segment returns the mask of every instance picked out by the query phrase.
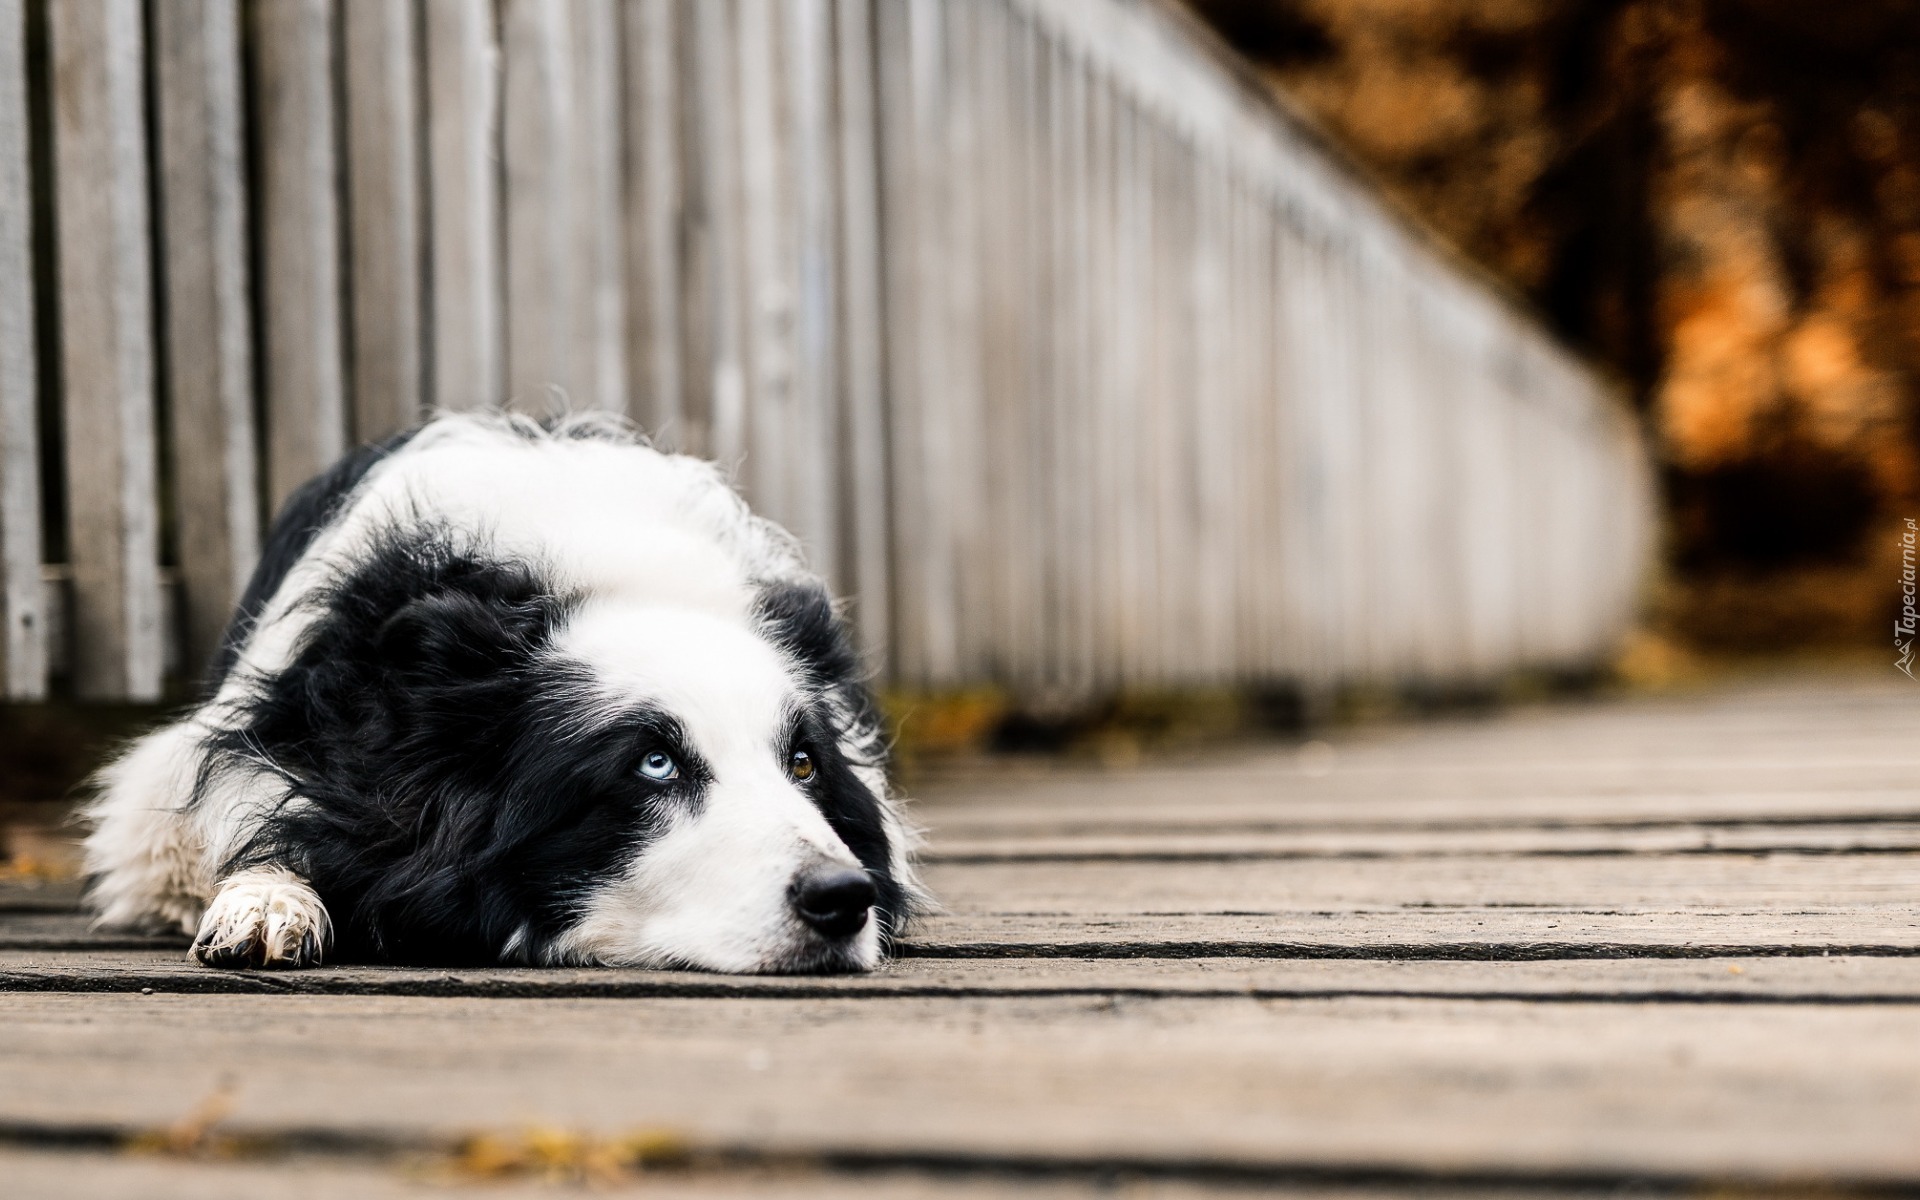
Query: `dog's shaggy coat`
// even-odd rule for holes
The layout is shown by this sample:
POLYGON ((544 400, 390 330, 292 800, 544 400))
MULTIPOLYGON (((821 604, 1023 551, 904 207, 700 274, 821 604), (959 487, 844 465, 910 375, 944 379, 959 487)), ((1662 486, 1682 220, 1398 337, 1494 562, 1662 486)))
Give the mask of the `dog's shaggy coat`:
POLYGON ((578 417, 546 422, 493 414, 448 416, 350 456, 288 500, 210 673, 204 702, 146 737, 102 772, 86 848, 92 900, 104 924, 174 926, 196 936, 194 955, 213 965, 306 965, 327 956, 411 962, 602 963, 763 972, 870 968, 915 902, 911 833, 886 785, 877 716, 830 596, 783 531, 752 514, 710 464, 651 450, 617 421, 578 417))

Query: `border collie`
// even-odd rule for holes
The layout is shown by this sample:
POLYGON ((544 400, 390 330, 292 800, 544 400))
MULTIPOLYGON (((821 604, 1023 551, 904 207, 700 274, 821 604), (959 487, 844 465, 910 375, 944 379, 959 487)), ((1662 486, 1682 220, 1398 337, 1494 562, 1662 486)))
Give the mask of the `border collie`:
POLYGON ((751 512, 711 464, 654 450, 617 419, 576 415, 547 421, 494 413, 447 415, 348 457, 294 494, 278 518, 194 710, 143 737, 99 774, 86 847, 91 901, 103 925, 175 927, 195 937, 191 955, 209 966, 303 967, 330 958, 416 963, 606 964, 761 973, 872 968, 919 898, 911 863, 914 836, 886 782, 880 724, 839 615, 789 535, 751 512))

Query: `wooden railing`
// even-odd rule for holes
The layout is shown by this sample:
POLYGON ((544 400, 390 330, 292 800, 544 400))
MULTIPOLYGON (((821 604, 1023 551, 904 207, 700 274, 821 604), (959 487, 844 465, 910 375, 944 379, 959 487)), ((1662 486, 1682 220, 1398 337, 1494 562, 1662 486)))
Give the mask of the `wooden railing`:
POLYGON ((0 538, 7 694, 34 699, 62 678, 83 698, 152 699, 172 669, 197 670, 253 560, 267 510, 352 441, 379 437, 430 410, 502 402, 623 408, 667 445, 729 461, 755 506, 791 527, 845 594, 875 662, 908 687, 988 682, 1065 692, 1232 682, 1459 681, 1598 660, 1630 620, 1652 530, 1649 474, 1638 438, 1608 385, 1493 287, 1391 209, 1177 11, 1140 0, 0 0, 0 538))

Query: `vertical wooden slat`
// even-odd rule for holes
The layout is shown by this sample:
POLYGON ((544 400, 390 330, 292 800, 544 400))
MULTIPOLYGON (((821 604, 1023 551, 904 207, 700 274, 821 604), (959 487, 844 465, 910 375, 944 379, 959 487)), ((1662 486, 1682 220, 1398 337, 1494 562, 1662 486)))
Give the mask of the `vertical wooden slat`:
POLYGON ((374 441, 418 421, 423 406, 421 205, 419 192, 418 93, 415 5, 394 0, 342 0, 348 237, 351 257, 352 402, 353 436, 361 442, 374 441))
POLYGON ((790 512, 816 568, 842 589, 851 584, 840 549, 836 502, 840 380, 838 355, 839 291, 835 207, 838 200, 832 103, 833 53, 831 0, 786 0, 783 22, 793 240, 792 400, 797 458, 790 466, 790 512))
POLYGON ((1093 695, 1097 680, 1098 610, 1098 532, 1097 459, 1099 438, 1092 428, 1099 418, 1100 364, 1096 346, 1099 299, 1095 267, 1097 189, 1095 179, 1096 116, 1098 87, 1089 62, 1075 51, 1066 67, 1066 181, 1072 205, 1066 246, 1068 279, 1067 326, 1063 351, 1069 365, 1071 384, 1056 401, 1059 408, 1058 447, 1066 521, 1059 550, 1069 564, 1064 695, 1078 701, 1093 695))
POLYGON ((1154 450, 1148 461, 1154 506, 1154 658, 1151 663, 1157 678, 1170 682, 1191 658, 1194 624, 1186 600, 1193 569, 1187 555, 1193 545, 1183 525, 1187 495, 1181 469, 1181 428, 1185 428, 1192 405, 1192 355, 1187 330, 1187 282, 1192 224, 1192 168, 1185 145, 1173 129, 1160 129, 1154 139, 1154 329, 1154 392, 1148 418, 1148 441, 1154 450))
POLYGON ((1086 226, 1083 271, 1086 278, 1086 380, 1083 403, 1082 487, 1088 509, 1084 574, 1088 594, 1085 610, 1090 644, 1085 675, 1090 686, 1103 691, 1116 687, 1118 659, 1117 581, 1113 573, 1120 560, 1117 542, 1118 498, 1114 449, 1118 438, 1118 347, 1114 338, 1113 307, 1116 279, 1113 260, 1115 216, 1112 189, 1115 96, 1108 78, 1090 70, 1087 80, 1084 221, 1086 226))
POLYGON ((1024 19, 1018 29, 1019 114, 1025 134, 1017 199, 1022 215, 1024 252, 1021 284, 1024 324, 1020 424, 1015 431, 1022 504, 1017 514, 1020 532, 1010 549, 1021 555, 1023 582, 1013 682, 1031 693, 1046 684, 1051 671, 1050 648, 1054 624, 1053 489, 1049 463, 1051 408, 1055 370, 1050 321, 1054 309, 1056 208, 1052 202, 1054 178, 1053 61, 1049 46, 1035 22, 1024 19))
POLYGON ((1322 370, 1321 434, 1328 492, 1324 537, 1329 587, 1326 602, 1329 670, 1344 676, 1358 676, 1364 668, 1363 639, 1365 635, 1365 557, 1369 541, 1356 518, 1355 494, 1361 469, 1359 420, 1362 404, 1355 385, 1351 329, 1354 318, 1350 265, 1332 231, 1325 231, 1318 247, 1324 297, 1315 335, 1327 341, 1322 370))
POLYGON ((258 556, 260 495, 255 437, 253 357, 239 12, 235 0, 174 0, 153 9, 163 245, 164 317, 174 505, 187 662, 195 667, 209 660, 258 556))
POLYGON ((537 412, 560 406, 622 410, 626 403, 626 328, 621 244, 619 42, 611 0, 504 0, 501 17, 504 66, 503 153, 505 180, 507 380, 515 401, 537 412))
POLYGON ((794 410, 794 282, 791 210, 782 63, 775 51, 778 11, 775 0, 735 0, 734 50, 737 82, 740 158, 739 216, 743 238, 742 278, 747 379, 747 451, 743 474, 749 499, 776 521, 791 526, 795 515, 793 466, 797 463, 796 440, 801 434, 794 410))
POLYGON ((0 625, 0 655, 4 655, 4 692, 10 700, 34 700, 46 695, 48 662, 41 568, 42 540, 37 400, 36 321, 34 309, 24 6, 21 0, 0 0, 0 625))
POLYGON ((699 349, 702 398, 694 448, 735 468, 746 448, 746 377, 742 288, 739 146, 732 4, 721 0, 694 3, 691 57, 697 73, 691 116, 698 148, 699 244, 696 288, 701 297, 694 340, 699 349))
POLYGON ((951 612, 941 607, 939 564, 946 550, 934 532, 938 482, 928 461, 928 383, 942 375, 939 343, 930 337, 939 322, 934 261, 941 226, 934 212, 932 190, 939 186, 936 151, 943 128, 934 111, 939 94, 939 10, 930 0, 881 0, 876 6, 881 105, 884 301, 892 520, 890 556, 893 567, 892 657, 897 679, 922 687, 951 674, 951 612))
POLYGON ((568 148, 571 177, 572 227, 573 339, 570 388, 575 406, 625 413, 629 406, 626 299, 624 274, 621 82, 623 67, 616 0, 570 0, 567 75, 572 93, 568 148))
POLYGON ((944 13, 939 0, 907 0, 912 164, 913 242, 895 251, 912 256, 918 292, 913 333, 916 372, 909 407, 903 409, 902 440, 910 439, 918 480, 918 600, 921 607, 924 682, 937 686, 955 683, 958 663, 958 616, 955 593, 951 445, 944 421, 952 396, 950 325, 946 303, 951 229, 949 207, 951 182, 943 171, 947 134, 948 79, 944 13))
POLYGON ((1328 689, 1334 684, 1340 631, 1339 604, 1343 582, 1337 524, 1338 498, 1332 430, 1341 398, 1336 392, 1336 360, 1338 349, 1329 329, 1329 290, 1332 278, 1325 232, 1303 222, 1294 292, 1294 336, 1290 343, 1301 363, 1297 400, 1295 468, 1303 484, 1298 586, 1302 611, 1307 614, 1302 635, 1302 679, 1309 689, 1328 689))
POLYGON ((138 0, 56 0, 48 9, 53 85, 63 392, 73 600, 70 628, 75 689, 85 699, 152 700, 160 694, 163 655, 159 589, 149 211, 143 95, 143 22, 138 0))
POLYGON ((938 335, 945 340, 945 370, 938 382, 939 406, 927 414, 930 456, 939 466, 943 499, 940 537, 947 548, 942 564, 945 612, 950 613, 952 682, 982 678, 988 667, 985 651, 991 637, 989 575, 980 559, 990 550, 982 520, 988 505, 981 448, 983 429, 983 354, 980 326, 981 257, 980 198, 983 166, 978 124, 979 20, 984 4, 947 4, 939 17, 945 60, 941 68, 943 90, 937 119, 943 127, 938 153, 943 182, 945 230, 939 249, 941 268, 934 280, 943 314, 938 335))
POLYGON ((1157 683, 1155 668, 1162 639, 1158 599, 1159 577, 1157 440, 1155 436, 1156 412, 1165 357, 1157 331, 1158 296, 1164 288, 1159 166, 1162 142, 1158 115, 1141 107, 1134 117, 1129 182, 1130 224, 1137 249, 1136 286, 1130 297, 1136 340, 1132 472, 1133 512, 1131 605, 1137 628, 1131 673, 1137 684, 1157 683))
POLYGON ((1202 676, 1211 683, 1222 674, 1228 656, 1231 592, 1225 585, 1229 566, 1225 522, 1230 465, 1220 460, 1218 434, 1226 415, 1231 382, 1227 332, 1228 186, 1217 166, 1206 164, 1194 182, 1196 217, 1191 286, 1191 322, 1198 369, 1194 382, 1194 410, 1189 419, 1188 479, 1191 490, 1189 528, 1197 556, 1196 578, 1209 581, 1194 599, 1197 621, 1195 653, 1202 676))
POLYGON ((845 552, 852 562, 842 576, 852 585, 856 625, 867 662, 875 671, 888 669, 890 644, 889 475, 886 436, 884 330, 881 302, 880 220, 873 0, 837 0, 835 22, 839 149, 843 384, 842 391, 846 453, 839 497, 845 513, 841 525, 845 552))
POLYGON ((1051 224, 1049 306, 1040 316, 1047 324, 1049 388, 1040 398, 1045 464, 1042 468, 1048 494, 1046 541, 1048 623, 1043 639, 1047 661, 1046 684, 1064 691, 1078 685, 1079 643, 1086 630, 1075 605, 1079 595, 1078 542, 1074 520, 1076 509, 1072 466, 1078 435, 1069 406, 1080 393, 1078 234, 1080 228, 1077 118, 1075 65, 1059 44, 1049 41, 1046 47, 1048 172, 1051 176, 1050 203, 1059 207, 1051 224))
POLYGON ((270 499, 276 507, 291 491, 343 453, 347 432, 337 160, 334 85, 334 7, 330 0, 270 0, 255 7, 256 156, 260 164, 263 261, 264 382, 267 399, 267 479, 270 499))
POLYGON ((571 168, 571 140, 574 134, 573 90, 568 71, 571 50, 570 5, 563 0, 502 0, 500 11, 503 102, 502 160, 504 171, 506 374, 508 392, 516 404, 540 411, 556 406, 574 387, 576 299, 572 245, 576 233, 575 175, 571 168))
POLYGON ((1023 84, 1020 49, 1003 3, 981 5, 983 23, 977 48, 980 258, 979 324, 982 518, 983 542, 969 571, 981 580, 978 627, 983 642, 981 670, 991 677, 1008 677, 1021 658, 1021 612, 1029 606, 1030 584, 1025 571, 1029 507, 1024 466, 1024 383, 1028 318, 1022 286, 1027 228, 1022 209, 1026 132, 1017 125, 1017 106, 1023 84))
POLYGON ((1267 231, 1246 181, 1237 178, 1233 191, 1234 250, 1232 254, 1235 356, 1234 434, 1225 441, 1233 463, 1235 526, 1230 564, 1235 599, 1232 679, 1247 682, 1264 675, 1266 644, 1263 616, 1264 583, 1259 568, 1267 560, 1269 540, 1264 533, 1271 509, 1263 486, 1269 474, 1262 450, 1267 441, 1268 406, 1260 402, 1261 379, 1268 371, 1261 359, 1265 348, 1258 287, 1267 231))
POLYGON ((498 52, 491 0, 424 0, 428 178, 429 308, 428 397, 435 408, 463 409, 494 404, 504 399, 501 244, 498 157, 498 52))
POLYGON ((677 443, 684 403, 682 260, 681 96, 686 83, 677 54, 685 6, 678 0, 635 0, 623 7, 625 52, 625 124, 629 148, 626 187, 626 224, 629 348, 634 393, 630 404, 638 421, 664 446, 677 443))
POLYGON ((1127 101, 1120 107, 1115 134, 1113 187, 1116 255, 1114 338, 1116 403, 1113 461, 1116 514, 1119 522, 1114 568, 1114 610, 1117 669, 1123 682, 1135 686, 1147 681, 1142 659, 1147 636, 1145 593, 1147 570, 1147 479, 1142 452, 1150 371, 1148 347, 1153 335, 1148 313, 1150 251, 1149 200, 1152 185, 1143 168, 1143 116, 1135 105, 1127 101))
POLYGON ((1295 290, 1291 282, 1300 268, 1298 234, 1283 193, 1269 190, 1266 202, 1272 226, 1271 262, 1267 265, 1268 279, 1267 337, 1270 341, 1272 369, 1269 379, 1272 424, 1267 450, 1272 476, 1269 487, 1273 509, 1270 527, 1273 539, 1265 565, 1269 628, 1273 656, 1270 683, 1304 690, 1308 664, 1301 637, 1308 618, 1295 581, 1303 555, 1306 489, 1297 477, 1301 462, 1298 433, 1301 400, 1297 391, 1301 357, 1294 326, 1295 290))

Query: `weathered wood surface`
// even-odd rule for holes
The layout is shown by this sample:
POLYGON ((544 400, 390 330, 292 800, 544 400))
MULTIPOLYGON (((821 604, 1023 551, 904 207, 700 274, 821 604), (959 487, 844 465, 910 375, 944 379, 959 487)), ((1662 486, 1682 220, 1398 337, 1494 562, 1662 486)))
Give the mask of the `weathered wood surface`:
POLYGON ((352 357, 351 386, 354 441, 371 443, 418 422, 423 411, 423 275, 421 182, 424 178, 419 147, 419 80, 415 6, 380 0, 346 0, 341 9, 346 172, 352 357))
POLYGON ((336 64, 334 27, 338 13, 333 0, 282 0, 252 7, 255 143, 260 163, 261 298, 267 426, 266 471, 268 498, 276 508, 294 489, 338 458, 348 445, 347 340, 343 278, 338 120, 334 95, 336 64))
POLYGON ((169 436, 186 658, 196 664, 210 660, 256 561, 261 530, 249 248, 245 140, 242 118, 243 64, 240 7, 232 0, 185 0, 153 9, 154 91, 158 109, 159 171, 169 436))
POLYGON ((230 1079, 234 1129, 384 1129, 421 1140, 534 1119, 583 1129, 671 1128, 709 1142, 792 1152, 1178 1162, 1533 1171, 1910 1179, 1920 1166, 1913 1121, 1920 1101, 1920 1006, 1542 1005, 1510 1000, 1032 997, 866 1000, 515 999, 136 995, 9 995, 0 1039, 11 1085, 0 1098, 0 1121, 130 1129, 167 1124, 230 1079))
MULTIPOLYGON (((1920 1184, 1920 761, 1920 696, 1893 686, 1826 682, 1678 701, 1553 708, 1497 720, 1354 729, 1321 748, 1260 749, 1128 771, 996 763, 928 782, 918 814, 932 829, 928 878, 947 908, 921 922, 886 969, 858 978, 734 978, 681 972, 336 966, 298 974, 209 972, 186 962, 183 941, 86 933, 70 884, 0 890, 0 1134, 20 1147, 65 1136, 91 1146, 171 1123, 226 1085, 234 1108, 221 1128, 319 1148, 319 1171, 390 1170, 397 1147, 442 1148, 467 1132, 549 1125, 603 1133, 659 1128, 734 1154, 733 1165, 668 1187, 779 1189, 738 1164, 807 1155, 828 1191, 850 1165, 914 1167, 901 1189, 1028 1185, 1074 1196, 1101 1170, 1150 1170, 1193 1192, 1329 1180, 1408 1197, 1442 1186, 1611 1190, 1637 1179, 1660 1191, 1795 1180, 1832 1187, 1920 1184), (1050 1177, 987 1180, 982 1171, 1051 1171, 1050 1177), (1733 770, 1743 756, 1766 754, 1765 772, 1733 770)), ((156 1167, 218 1194, 213 1167, 156 1167)), ((90 1154, 73 1180, 124 1170, 90 1154)))
POLYGON ((503 309, 499 161, 499 57, 493 8, 489 0, 425 0, 423 7, 426 149, 431 182, 427 219, 430 268, 427 291, 431 300, 430 400, 435 407, 457 410, 488 406, 504 399, 503 309))
POLYGON ((47 7, 52 77, 63 417, 72 592, 70 623, 75 691, 84 698, 156 701, 161 692, 163 657, 159 578, 159 530, 152 295, 153 272, 144 101, 144 28, 139 5, 127 0, 59 0, 47 7))
POLYGON ((1336 998, 1346 997, 1502 999, 1540 1002, 1828 1004, 1865 1005, 1920 1003, 1920 955, 1586 959, 1544 961, 1252 958, 900 958, 871 974, 847 976, 725 976, 696 972, 599 969, 337 967, 303 973, 213 972, 189 962, 183 949, 76 949, 71 941, 50 949, 0 949, 0 992, 156 992, 201 994, 535 998, 934 998, 1038 996, 1336 998))
POLYGON ((41 576, 42 543, 38 412, 39 366, 36 353, 36 315, 34 310, 27 93, 26 12, 22 0, 0 0, 0 665, 5 695, 15 699, 38 699, 45 695, 48 679, 48 651, 41 576))
MULTIPOLYGON (((802 1163, 759 1167, 726 1166, 649 1172, 629 1182, 597 1181, 584 1192, 540 1178, 469 1180, 430 1161, 403 1172, 381 1164, 347 1163, 311 1154, 296 1154, 260 1162, 161 1158, 145 1155, 106 1157, 68 1152, 0 1149, 0 1174, 27 1196, 84 1196, 91 1200, 281 1200, 429 1200, 451 1196, 506 1200, 543 1200, 579 1194, 664 1200, 971 1200, 1074 1200, 1120 1196, 1130 1200, 1186 1200, 1223 1194, 1214 1186, 1148 1176, 1092 1179, 1022 1171, 931 1171, 901 1167, 844 1173, 802 1163)), ((1425 1200, 1476 1200, 1485 1193, 1469 1188, 1423 1187, 1413 1194, 1395 1187, 1302 1184, 1298 1186, 1227 1189, 1233 1195, 1283 1196, 1288 1200, 1398 1200, 1414 1194, 1425 1200)), ((1615 1194, 1548 1188, 1501 1189, 1502 1200, 1565 1200, 1571 1196, 1615 1194)))

